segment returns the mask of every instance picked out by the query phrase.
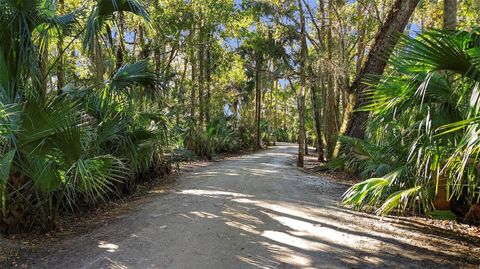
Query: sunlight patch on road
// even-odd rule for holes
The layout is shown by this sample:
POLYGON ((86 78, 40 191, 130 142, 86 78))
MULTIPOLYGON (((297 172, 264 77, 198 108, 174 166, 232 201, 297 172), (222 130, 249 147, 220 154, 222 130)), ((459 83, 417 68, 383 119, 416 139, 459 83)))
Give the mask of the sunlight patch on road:
POLYGON ((219 218, 220 217, 214 214, 202 211, 192 211, 187 214, 189 214, 193 215, 197 217, 204 218, 212 219, 217 218, 219 218))
POLYGON ((267 230, 262 233, 263 237, 267 238, 276 242, 297 248, 304 250, 311 251, 328 251, 328 246, 324 244, 294 236, 284 232, 275 231, 267 230))
POLYGON ((265 153, 261 155, 264 156, 273 156, 278 157, 282 156, 284 157, 288 157, 292 156, 292 154, 286 153, 273 152, 271 153, 265 153))
POLYGON ((361 238, 350 234, 343 233, 331 228, 326 227, 322 227, 321 224, 312 224, 312 223, 278 215, 265 212, 263 212, 273 219, 284 225, 293 229, 295 229, 289 233, 295 236, 307 237, 314 237, 337 244, 341 245, 350 246, 361 243, 361 238))
POLYGON ((282 168, 285 166, 281 164, 267 163, 262 163, 263 166, 265 166, 278 168, 282 168))
POLYGON ((228 226, 242 230, 248 233, 256 235, 260 235, 260 233, 255 225, 252 225, 235 221, 228 221, 224 223, 228 226))
POLYGON ((328 220, 322 217, 322 214, 326 214, 304 204, 300 203, 285 202, 276 200, 263 200, 249 199, 249 197, 240 197, 231 200, 243 204, 249 204, 266 209, 279 213, 296 217, 315 222, 317 222, 321 219, 325 223, 333 225, 337 224, 337 222, 333 220, 328 220))
POLYGON ((195 195, 201 196, 214 197, 214 198, 219 197, 231 197, 235 198, 240 197, 252 197, 254 196, 250 195, 239 193, 223 191, 208 190, 194 189, 190 189, 188 190, 183 190, 176 193, 180 194, 195 195))
POLYGON ((262 221, 258 218, 252 215, 248 214, 243 211, 238 210, 233 208, 227 207, 223 212, 222 210, 222 214, 230 218, 237 218, 242 220, 242 222, 247 222, 255 224, 263 224, 263 221, 262 221))
POLYGON ((275 174, 279 172, 275 170, 265 169, 249 168, 245 170, 249 170, 247 171, 252 172, 260 175, 275 174))
POLYGON ((261 242, 261 246, 262 245, 272 254, 272 258, 275 258, 275 260, 285 264, 288 264, 297 267, 305 268, 306 269, 313 268, 312 261, 311 257, 307 255, 291 249, 287 247, 272 243, 266 242, 261 242))
POLYGON ((98 246, 100 248, 105 249, 109 252, 113 252, 112 253, 118 250, 119 246, 115 244, 106 242, 107 241, 99 241, 98 246))

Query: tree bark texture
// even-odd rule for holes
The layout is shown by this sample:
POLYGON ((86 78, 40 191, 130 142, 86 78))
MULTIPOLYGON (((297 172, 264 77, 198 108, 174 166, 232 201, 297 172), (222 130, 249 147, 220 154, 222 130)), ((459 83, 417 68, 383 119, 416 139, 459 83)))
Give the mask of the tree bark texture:
POLYGON ((344 117, 347 122, 346 132, 349 136, 361 139, 365 138, 365 125, 368 118, 368 112, 357 111, 369 102, 364 94, 367 87, 362 81, 369 75, 381 75, 386 67, 387 61, 400 37, 399 35, 405 28, 410 17, 418 4, 419 0, 396 0, 389 12, 384 23, 382 25, 376 36, 373 44, 369 52, 365 63, 352 84, 348 90, 350 94, 354 93, 356 100, 352 114, 344 117))

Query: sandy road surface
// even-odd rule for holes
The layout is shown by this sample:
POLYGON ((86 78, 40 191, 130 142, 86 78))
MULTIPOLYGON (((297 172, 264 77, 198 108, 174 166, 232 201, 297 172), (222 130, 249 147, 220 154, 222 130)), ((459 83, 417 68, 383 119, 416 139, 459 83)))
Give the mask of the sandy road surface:
POLYGON ((293 145, 283 144, 269 150, 212 164, 206 167, 197 168, 181 177, 176 187, 167 194, 160 194, 140 208, 84 235, 62 241, 30 255, 22 260, 32 268, 112 268, 116 269, 137 268, 320 268, 454 268, 465 267, 478 268, 479 247, 461 243, 458 238, 444 235, 441 231, 412 221, 408 222, 388 219, 380 220, 376 217, 351 211, 338 206, 338 201, 346 187, 326 179, 306 174, 290 165, 297 148, 293 145))

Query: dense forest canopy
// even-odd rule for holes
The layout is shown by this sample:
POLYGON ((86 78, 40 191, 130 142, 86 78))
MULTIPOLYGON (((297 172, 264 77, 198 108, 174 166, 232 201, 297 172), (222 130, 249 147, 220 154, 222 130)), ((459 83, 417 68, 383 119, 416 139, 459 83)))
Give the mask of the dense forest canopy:
POLYGON ((328 162, 326 168, 350 171, 370 180, 354 185, 345 196, 345 202, 360 207, 374 205, 382 215, 396 209, 418 209, 429 212, 441 203, 448 205, 454 200, 465 206, 475 205, 480 197, 478 175, 479 131, 478 88, 480 65, 478 26, 480 1, 359 0, 355 1, 311 0, 99 0, 93 1, 59 0, 0 0, 0 90, 1 106, 0 175, 1 223, 4 231, 28 229, 35 225, 51 228, 60 212, 80 210, 133 191, 138 183, 156 174, 168 173, 172 163, 188 159, 195 155, 210 158, 219 153, 261 148, 282 141, 299 143, 297 165, 301 167, 309 145, 314 146, 320 162, 328 162))

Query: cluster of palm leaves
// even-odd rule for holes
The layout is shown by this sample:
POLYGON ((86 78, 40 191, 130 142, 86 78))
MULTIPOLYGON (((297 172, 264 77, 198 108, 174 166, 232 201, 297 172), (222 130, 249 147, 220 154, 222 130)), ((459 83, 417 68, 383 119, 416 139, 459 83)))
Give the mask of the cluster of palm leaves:
MULTIPOLYGON (((244 145, 242 137, 240 136, 241 130, 235 129, 232 123, 233 119, 222 115, 217 118, 212 120, 206 127, 205 130, 197 130, 193 138, 193 145, 191 145, 192 149, 197 156, 205 157, 211 160, 217 153, 235 152, 243 148, 248 148, 250 145, 244 145)), ((249 136, 247 140, 252 141, 251 136, 249 136)))
POLYGON ((353 186, 344 194, 344 202, 358 208, 367 207, 376 208, 378 214, 387 214, 394 210, 416 210, 428 212, 434 209, 436 196, 441 189, 446 190, 449 200, 462 200, 469 204, 478 203, 480 198, 479 162, 478 157, 480 150, 480 88, 480 36, 476 30, 468 31, 431 31, 420 34, 416 38, 403 37, 391 62, 392 70, 385 76, 374 78, 370 81, 371 89, 368 93, 371 103, 364 108, 372 113, 368 125, 368 138, 364 141, 351 138, 342 138, 350 157, 345 160, 350 166, 363 172, 369 179, 353 186))
POLYGON ((69 34, 75 39, 83 36, 86 50, 93 43, 102 41, 96 38, 116 11, 129 11, 147 18, 144 8, 135 0, 99 1, 91 12, 86 26, 79 26, 76 18, 78 11, 61 16, 56 14, 54 1, 26 0, 0 0, 0 22, 3 26, 0 30, 0 103, 0 225, 3 232, 34 227, 47 228, 54 224, 56 215, 63 210, 72 210, 108 199, 132 187, 141 174, 150 172, 162 161, 161 152, 167 129, 167 120, 153 102, 148 102, 149 93, 155 94, 158 84, 157 74, 150 72, 147 60, 125 65, 113 73, 104 85, 68 85, 61 91, 46 91, 42 85, 49 71, 42 62, 41 52, 47 39, 58 33, 69 34), (137 93, 140 88, 143 94, 137 93))

